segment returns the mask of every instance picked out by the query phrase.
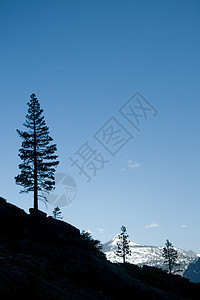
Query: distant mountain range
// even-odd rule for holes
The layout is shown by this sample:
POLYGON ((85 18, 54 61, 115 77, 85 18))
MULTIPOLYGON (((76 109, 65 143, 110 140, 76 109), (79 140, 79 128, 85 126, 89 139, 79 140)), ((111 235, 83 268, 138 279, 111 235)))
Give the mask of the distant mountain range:
MULTIPOLYGON (((132 242, 130 242, 131 255, 127 257, 126 261, 133 264, 140 266, 146 265, 161 268, 165 270, 167 268, 164 263, 164 259, 162 256, 163 247, 153 246, 148 246, 139 244, 132 242)), ((198 258, 197 254, 190 250, 184 250, 173 247, 178 253, 178 258, 177 263, 180 264, 176 269, 181 271, 177 274, 183 275, 189 264, 194 263, 198 258)), ((103 251, 108 259, 112 262, 122 262, 122 258, 116 255, 117 247, 117 243, 120 241, 117 234, 113 239, 103 244, 103 251)))
POLYGON ((194 283, 200 282, 200 258, 194 262, 189 264, 188 268, 186 270, 183 275, 183 277, 187 278, 192 282, 196 282, 194 283))

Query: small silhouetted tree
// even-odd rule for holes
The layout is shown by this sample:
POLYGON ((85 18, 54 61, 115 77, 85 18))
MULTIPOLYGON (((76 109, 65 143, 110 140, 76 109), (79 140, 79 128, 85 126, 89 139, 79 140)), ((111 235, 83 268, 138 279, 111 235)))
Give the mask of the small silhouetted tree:
POLYGON ((30 95, 30 101, 27 103, 28 107, 28 112, 24 125, 28 129, 25 131, 21 131, 17 129, 18 134, 23 140, 21 149, 19 149, 19 156, 23 162, 19 166, 20 171, 21 169, 21 174, 15 177, 16 184, 23 186, 23 188, 20 192, 25 192, 26 193, 32 191, 34 192, 34 211, 37 212, 38 210, 38 196, 43 198, 44 201, 46 201, 46 197, 38 193, 39 191, 44 192, 48 192, 54 189, 55 184, 55 180, 54 176, 55 168, 60 162, 56 160, 58 156, 55 153, 57 149, 56 144, 50 144, 53 140, 49 135, 49 129, 46 125, 43 114, 43 109, 41 109, 37 98, 35 94, 30 95))
POLYGON ((62 215, 62 213, 59 207, 58 206, 54 208, 53 213, 53 218, 56 219, 62 220, 61 213, 62 215))
POLYGON ((117 244, 118 248, 116 252, 116 255, 123 258, 123 264, 124 262, 125 264, 127 255, 131 255, 130 245, 129 244, 130 242, 128 238, 129 237, 127 233, 126 227, 123 224, 121 228, 121 232, 118 236, 119 238, 119 242, 117 244))
POLYGON ((89 249, 92 249, 98 252, 105 257, 104 253, 102 251, 102 245, 100 241, 98 240, 93 239, 91 233, 87 231, 83 230, 81 233, 81 238, 82 240, 89 249))
POLYGON ((163 254, 162 254, 164 258, 164 263, 168 265, 169 272, 171 275, 173 267, 177 266, 177 263, 176 262, 178 258, 178 254, 176 250, 174 248, 171 242, 170 243, 168 239, 167 238, 165 245, 166 247, 163 248, 163 254))

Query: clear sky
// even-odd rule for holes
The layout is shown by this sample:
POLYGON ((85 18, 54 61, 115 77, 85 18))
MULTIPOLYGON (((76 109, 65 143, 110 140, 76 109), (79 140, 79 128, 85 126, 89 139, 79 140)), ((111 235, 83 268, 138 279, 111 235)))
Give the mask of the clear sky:
MULTIPOLYGON (((29 95, 35 92, 44 111, 45 118, 58 149, 60 164, 57 171, 71 175, 77 185, 77 195, 72 203, 61 208, 64 220, 78 227, 92 232, 93 237, 105 242, 118 233, 122 224, 126 226, 131 240, 142 244, 153 245, 163 245, 168 238, 175 246, 200 252, 200 190, 199 186, 200 174, 200 142, 199 138, 200 120, 199 116, 200 106, 200 2, 193 0, 145 0, 131 1, 108 0, 94 1, 84 0, 28 1, 0 0, 0 57, 1 115, 0 119, 1 153, 0 165, 1 169, 1 178, 0 195, 27 211, 33 202, 32 195, 19 195, 20 187, 15 185, 14 176, 18 175, 18 150, 22 143, 16 132, 16 128, 23 129, 29 95), (153 106, 158 113, 154 116, 155 111, 135 109, 141 115, 138 119, 140 131, 135 128, 119 110, 138 91, 148 102, 146 108, 153 106), (69 157, 80 160, 84 145, 97 152, 83 165, 84 171, 90 172, 91 182, 84 174, 80 175, 78 167, 72 166, 69 157), (94 163, 99 167, 94 176, 94 163), (110 161, 103 164, 102 158, 110 161)), ((144 102, 139 95, 139 101, 136 94, 123 109, 144 102)), ((46 213, 51 214, 54 206, 49 205, 46 213)), ((41 203, 39 208, 46 211, 45 205, 41 203)))

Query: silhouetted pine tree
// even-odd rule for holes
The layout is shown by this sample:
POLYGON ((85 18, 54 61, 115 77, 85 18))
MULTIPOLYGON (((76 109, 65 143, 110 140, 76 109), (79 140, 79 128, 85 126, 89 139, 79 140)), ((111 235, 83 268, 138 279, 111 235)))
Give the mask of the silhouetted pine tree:
POLYGON ((177 252, 174 248, 171 242, 168 241, 170 240, 166 240, 166 244, 165 242, 166 247, 163 248, 163 254, 162 254, 164 258, 164 264, 165 262, 168 266, 170 275, 172 272, 172 268, 175 266, 177 266, 176 262, 178 257, 178 253, 177 252))
POLYGON ((126 231, 127 231, 125 226, 123 225, 122 224, 121 231, 122 231, 120 235, 119 233, 119 240, 120 240, 118 244, 117 242, 118 250, 116 251, 116 255, 122 257, 123 259, 123 263, 125 263, 126 259, 127 254, 128 255, 131 255, 131 252, 129 244, 131 242, 128 239, 129 236, 128 235, 126 231))
POLYGON ((47 192, 53 189, 55 185, 55 177, 54 179, 55 168, 60 162, 56 160, 58 156, 54 154, 57 149, 56 144, 50 144, 53 140, 49 135, 49 129, 46 125, 44 118, 42 115, 43 111, 40 107, 38 100, 35 94, 30 95, 30 101, 27 103, 28 107, 28 112, 24 125, 27 129, 27 131, 21 131, 17 129, 18 134, 23 140, 21 149, 19 149, 19 156, 23 162, 19 166, 20 171, 21 169, 21 174, 15 177, 16 184, 23 186, 23 188, 20 192, 26 192, 34 191, 34 212, 38 211, 38 196, 43 197, 46 202, 46 197, 38 194, 38 191, 43 191, 47 192))
POLYGON ((59 207, 57 207, 59 206, 55 207, 52 213, 53 213, 53 218, 55 219, 62 220, 62 216, 61 215, 62 213, 59 207))
POLYGON ((81 238, 83 242, 84 240, 85 245, 89 248, 91 248, 95 250, 101 254, 101 255, 105 257, 104 253, 102 251, 102 245, 100 241, 98 240, 93 239, 91 233, 90 233, 87 231, 83 230, 81 233, 81 238))

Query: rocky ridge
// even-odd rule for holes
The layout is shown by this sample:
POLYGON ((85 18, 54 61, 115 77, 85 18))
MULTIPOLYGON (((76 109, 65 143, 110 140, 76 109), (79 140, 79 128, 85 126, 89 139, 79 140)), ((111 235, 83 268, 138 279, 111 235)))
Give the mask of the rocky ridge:
POLYGON ((175 276, 170 276, 164 272, 158 269, 148 268, 150 269, 141 268, 129 264, 125 266, 108 262, 103 254, 82 239, 79 230, 66 222, 56 220, 51 217, 46 217, 45 213, 33 214, 35 213, 27 214, 24 211, 0 198, 0 299, 16 299, 16 297, 22 297, 30 299, 41 299, 98 300, 110 300, 126 298, 133 299, 198 299, 196 295, 200 294, 200 286, 196 284, 192 284, 186 279, 175 276))

